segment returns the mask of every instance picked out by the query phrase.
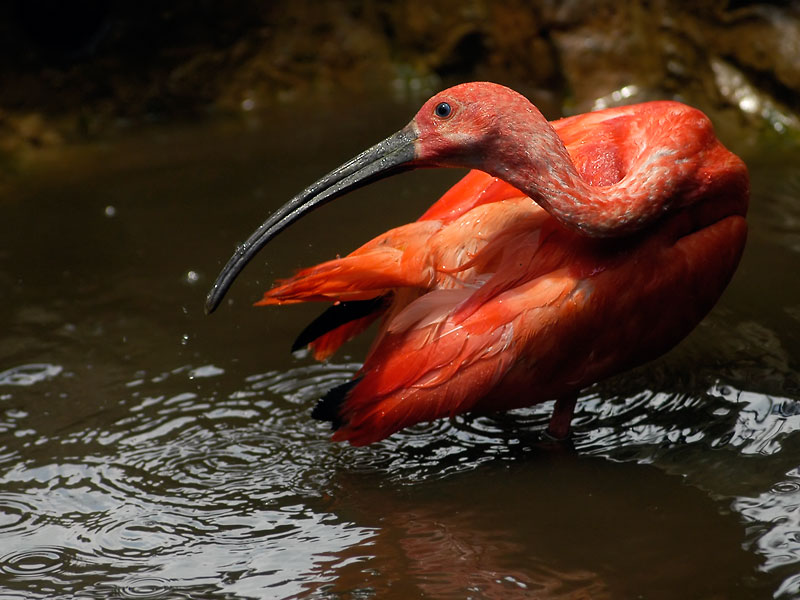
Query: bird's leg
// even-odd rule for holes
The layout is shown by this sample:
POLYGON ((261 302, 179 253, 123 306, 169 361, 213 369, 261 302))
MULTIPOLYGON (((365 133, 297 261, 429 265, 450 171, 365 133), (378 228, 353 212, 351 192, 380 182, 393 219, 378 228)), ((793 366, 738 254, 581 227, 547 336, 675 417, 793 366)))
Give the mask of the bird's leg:
POLYGON ((552 415, 545 434, 555 441, 560 441, 564 440, 569 436, 571 423, 577 399, 577 392, 570 395, 557 399, 555 403, 553 415, 552 415))

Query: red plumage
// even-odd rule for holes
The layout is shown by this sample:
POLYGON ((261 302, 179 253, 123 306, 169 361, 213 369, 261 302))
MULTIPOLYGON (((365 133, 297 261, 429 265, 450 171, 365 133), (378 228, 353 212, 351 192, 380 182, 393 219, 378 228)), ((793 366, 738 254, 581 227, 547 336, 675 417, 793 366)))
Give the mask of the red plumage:
POLYGON ((582 387, 662 354, 686 336, 710 310, 733 275, 745 243, 748 178, 744 164, 720 144, 704 114, 676 102, 655 102, 594 112, 547 123, 522 96, 493 84, 469 84, 444 91, 425 104, 413 122, 417 132, 415 166, 476 166, 415 222, 384 233, 345 257, 305 269, 268 291, 259 305, 312 301, 345 302, 387 297, 376 313, 339 325, 310 344, 322 359, 380 315, 384 320, 355 383, 328 397, 316 412, 339 426, 332 439, 368 444, 414 423, 471 411, 485 412, 525 406, 547 400, 573 397, 582 387), (438 120, 434 109, 446 101, 455 115, 438 120))

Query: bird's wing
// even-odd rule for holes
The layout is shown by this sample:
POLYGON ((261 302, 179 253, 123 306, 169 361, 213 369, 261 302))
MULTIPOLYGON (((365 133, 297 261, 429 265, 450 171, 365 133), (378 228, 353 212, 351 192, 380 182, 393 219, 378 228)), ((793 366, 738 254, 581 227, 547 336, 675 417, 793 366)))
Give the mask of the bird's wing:
POLYGON ((345 257, 332 260, 300 271, 291 278, 278 281, 276 286, 265 293, 263 298, 257 305, 287 304, 311 301, 337 301, 364 300, 377 297, 399 287, 426 287, 428 274, 423 263, 426 252, 426 245, 432 236, 442 228, 439 221, 421 221, 399 227, 382 234, 345 257))
POLYGON ((338 425, 334 440, 348 440, 355 445, 368 444, 415 423, 470 411, 493 389, 520 360, 520 353, 531 344, 531 337, 546 334, 549 325, 555 323, 562 303, 576 287, 577 281, 564 272, 557 276, 543 277, 505 295, 501 295, 482 305, 465 319, 457 318, 452 310, 469 297, 471 290, 465 288, 431 291, 413 302, 391 320, 365 362, 356 382, 323 398, 316 412, 338 425), (527 331, 523 325, 534 321, 538 323, 541 331, 527 331))
POLYGON ((500 258, 509 248, 513 249, 515 238, 536 229, 549 218, 543 210, 508 185, 504 195, 514 192, 516 196, 479 205, 455 217, 454 212, 442 213, 443 220, 429 218, 396 228, 377 237, 347 256, 305 269, 266 292, 259 305, 284 304, 312 301, 345 302, 363 301, 390 296, 392 303, 377 303, 370 315, 357 315, 353 322, 331 321, 331 333, 319 330, 319 339, 310 343, 317 358, 326 358, 343 343, 356 335, 387 310, 394 314, 420 294, 435 289, 480 285, 482 274, 495 269, 500 258), (398 294, 398 290, 412 290, 412 293, 398 294))

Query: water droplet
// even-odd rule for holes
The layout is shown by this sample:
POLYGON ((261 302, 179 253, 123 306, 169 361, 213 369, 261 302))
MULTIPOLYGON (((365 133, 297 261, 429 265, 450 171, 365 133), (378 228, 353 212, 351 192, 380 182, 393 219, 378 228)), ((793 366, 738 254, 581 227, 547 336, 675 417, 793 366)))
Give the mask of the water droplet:
POLYGON ((199 275, 196 271, 190 270, 186 272, 185 278, 188 283, 194 283, 198 281, 199 279, 199 275))
POLYGON ((106 217, 111 218, 115 216, 116 214, 116 209, 113 205, 109 205, 104 208, 104 213, 106 217))
POLYGON ((186 333, 182 335, 181 340, 181 345, 185 345, 184 346, 188 344, 190 338, 189 334, 186 334, 186 333))

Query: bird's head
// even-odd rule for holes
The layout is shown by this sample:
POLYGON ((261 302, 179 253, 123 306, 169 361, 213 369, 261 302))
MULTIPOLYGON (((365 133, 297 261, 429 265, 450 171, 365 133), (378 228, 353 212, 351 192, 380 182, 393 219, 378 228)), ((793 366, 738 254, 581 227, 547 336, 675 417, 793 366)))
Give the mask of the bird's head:
POLYGON ((416 131, 414 166, 486 168, 492 163, 501 161, 505 152, 518 152, 520 148, 514 148, 514 140, 520 138, 521 129, 547 125, 546 119, 525 97, 506 87, 494 83, 478 82, 458 85, 436 94, 423 105, 409 125, 416 131))

